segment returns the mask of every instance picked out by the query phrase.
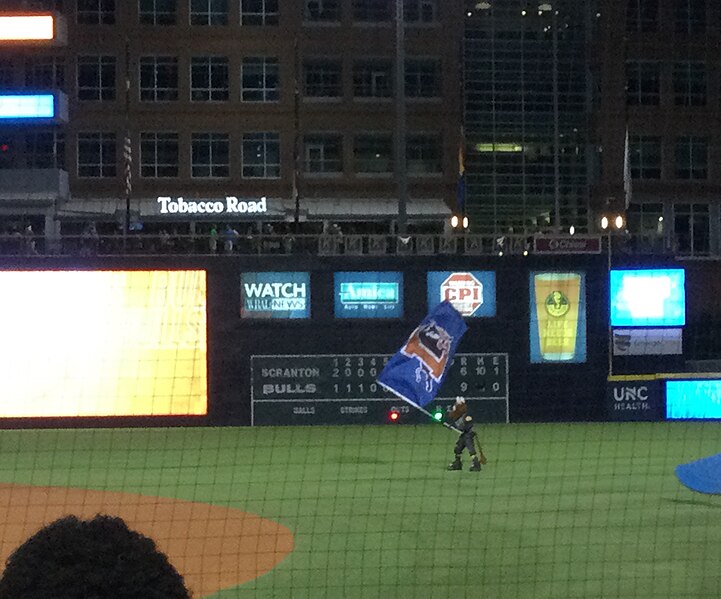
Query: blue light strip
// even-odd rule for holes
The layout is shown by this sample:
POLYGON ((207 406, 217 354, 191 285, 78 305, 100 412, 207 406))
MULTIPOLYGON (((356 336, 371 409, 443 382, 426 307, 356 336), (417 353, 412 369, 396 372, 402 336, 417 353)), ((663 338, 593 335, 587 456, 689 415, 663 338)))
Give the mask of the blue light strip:
POLYGON ((51 118, 55 118, 55 104, 53 94, 17 95, 19 94, 0 94, 0 119, 30 119, 51 118))

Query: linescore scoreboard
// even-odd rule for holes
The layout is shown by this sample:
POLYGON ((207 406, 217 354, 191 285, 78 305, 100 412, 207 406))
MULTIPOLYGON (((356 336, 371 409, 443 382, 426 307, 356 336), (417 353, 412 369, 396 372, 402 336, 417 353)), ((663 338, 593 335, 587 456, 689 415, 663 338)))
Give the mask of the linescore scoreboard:
MULTIPOLYGON (((251 355, 251 415, 253 425, 319 425, 342 424, 381 424, 389 422, 389 414, 394 411, 399 415, 397 422, 401 424, 413 424, 431 422, 429 417, 384 389, 375 381, 390 358, 390 354, 328 354, 324 355, 251 355)), ((508 353, 460 353, 455 355, 438 397, 424 409, 430 412, 439 407, 444 410, 454 402, 457 396, 465 396, 470 412, 476 421, 489 423, 508 422, 508 353)))

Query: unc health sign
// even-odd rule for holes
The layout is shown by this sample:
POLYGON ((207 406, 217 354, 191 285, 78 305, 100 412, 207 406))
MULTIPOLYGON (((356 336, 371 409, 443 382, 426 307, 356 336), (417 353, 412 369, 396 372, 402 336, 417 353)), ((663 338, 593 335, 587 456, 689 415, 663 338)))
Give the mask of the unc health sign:
POLYGON ((662 391, 661 381, 654 379, 635 379, 627 376, 628 380, 617 380, 609 381, 607 387, 607 414, 610 420, 631 421, 656 421, 661 419, 662 391))
POLYGON ((250 214, 263 214, 267 212, 267 198, 263 197, 256 199, 240 199, 235 196, 228 196, 223 200, 216 199, 204 200, 185 199, 180 197, 174 199, 167 196, 161 196, 156 199, 159 206, 159 213, 164 215, 171 214, 206 214, 210 215, 237 214, 241 215, 250 214))
POLYGON ((496 313, 496 286, 495 273, 490 271, 456 272, 450 271, 434 271, 427 274, 427 296, 429 311, 443 301, 449 301, 460 314, 465 317, 494 317, 496 313))
POLYGON ((242 318, 276 319, 302 319, 310 317, 310 276, 308 272, 246 272, 241 274, 241 304, 240 313, 242 318))
POLYGON ((336 318, 399 318, 403 316, 403 276, 401 272, 336 272, 334 278, 335 314, 336 318))

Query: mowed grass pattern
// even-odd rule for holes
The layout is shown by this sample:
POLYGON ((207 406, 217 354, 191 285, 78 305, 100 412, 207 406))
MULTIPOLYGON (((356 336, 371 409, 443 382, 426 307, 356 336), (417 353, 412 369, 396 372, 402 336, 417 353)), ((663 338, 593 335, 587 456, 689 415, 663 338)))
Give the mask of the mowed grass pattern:
POLYGON ((462 472, 446 472, 456 435, 435 424, 420 426, 121 429, 0 431, 0 482, 90 488, 171 497, 238 508, 280 522, 295 534, 296 550, 271 572, 243 586, 216 594, 213 599, 260 597, 309 599, 574 598, 721 598, 721 497, 696 494, 679 485, 673 471, 677 464, 721 452, 721 424, 715 423, 502 424, 477 427, 490 462, 481 473, 469 473, 467 457, 462 472))

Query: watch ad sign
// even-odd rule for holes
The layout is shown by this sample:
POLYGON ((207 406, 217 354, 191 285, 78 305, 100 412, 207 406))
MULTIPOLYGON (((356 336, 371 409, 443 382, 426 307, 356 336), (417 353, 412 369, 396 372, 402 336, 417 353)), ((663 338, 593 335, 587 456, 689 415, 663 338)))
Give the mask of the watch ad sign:
POLYGON ((241 276, 241 306, 240 313, 242 318, 269 319, 306 319, 310 317, 310 274, 306 272, 243 272, 241 276))
POLYGON ((427 274, 427 297, 429 311, 443 301, 449 301, 458 312, 465 317, 494 317, 496 313, 496 285, 495 272, 489 271, 456 272, 451 271, 432 271, 427 274))
POLYGON ((403 274, 399 272, 336 272, 334 276, 334 310, 336 318, 401 318, 403 314, 403 274))
POLYGON ((582 363, 586 361, 586 317, 585 274, 581 272, 531 272, 529 280, 530 292, 530 304, 529 308, 530 320, 530 363, 582 363))
POLYGON ((627 380, 609 381, 607 387, 607 416, 613 421, 657 421, 661 419, 661 398, 662 386, 661 381, 654 379, 639 379, 635 380, 627 380))

